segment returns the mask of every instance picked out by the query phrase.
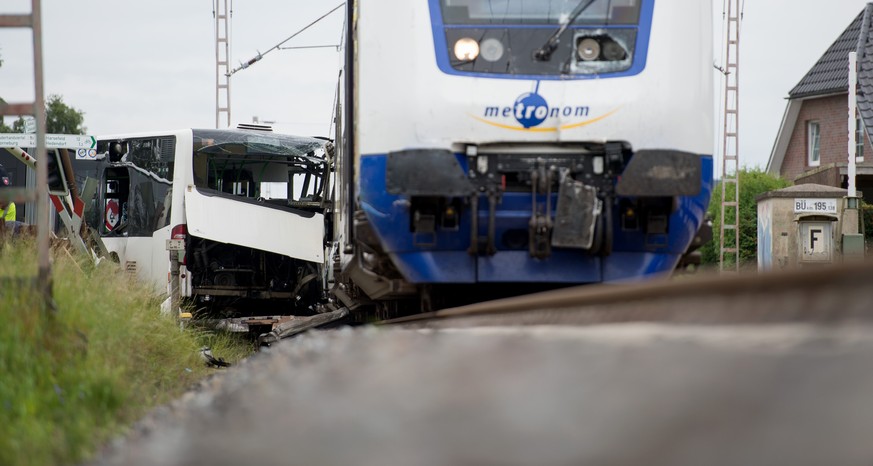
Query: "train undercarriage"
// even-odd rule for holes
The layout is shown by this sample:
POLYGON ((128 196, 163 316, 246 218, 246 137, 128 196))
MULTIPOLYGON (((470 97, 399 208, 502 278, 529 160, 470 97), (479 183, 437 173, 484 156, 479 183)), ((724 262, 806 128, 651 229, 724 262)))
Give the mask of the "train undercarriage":
POLYGON ((362 157, 362 177, 375 178, 381 174, 368 172, 368 166, 384 163, 385 196, 361 191, 361 208, 354 216, 355 252, 346 267, 335 266, 334 275, 340 277, 336 295, 347 305, 373 301, 386 310, 397 310, 405 301, 417 301, 418 310, 444 306, 434 300, 435 290, 451 290, 448 304, 457 305, 480 300, 585 283, 619 280, 621 272, 609 272, 609 261, 625 261, 628 256, 665 251, 678 258, 684 250, 673 253, 671 234, 692 235, 697 232, 671 232, 671 218, 681 209, 680 198, 697 196, 701 191, 701 156, 677 151, 634 151, 626 143, 580 144, 546 148, 504 145, 468 146, 465 154, 431 150, 415 150, 390 153, 371 164, 362 157), (630 239, 650 242, 635 250, 627 245, 630 239), (395 223, 383 220, 393 216, 395 223))

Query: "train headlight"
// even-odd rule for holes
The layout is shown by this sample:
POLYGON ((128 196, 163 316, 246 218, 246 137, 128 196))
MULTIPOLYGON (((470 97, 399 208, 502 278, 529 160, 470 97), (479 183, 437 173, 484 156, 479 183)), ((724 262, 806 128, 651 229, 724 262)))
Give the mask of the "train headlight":
POLYGON ((613 61, 617 61, 622 60, 626 58, 627 54, 625 50, 621 45, 614 41, 610 39, 606 39, 602 45, 602 53, 605 60, 613 61))
POLYGON ((590 38, 585 38, 578 42, 577 47, 577 54, 580 59, 584 61, 589 61, 596 60, 600 55, 601 47, 598 41, 589 37, 590 38))
POLYGON ((480 50, 478 42, 471 38, 461 38, 454 44, 454 54, 457 59, 463 61, 473 61, 478 57, 480 50))
POLYGON ((504 55, 504 47, 500 40, 493 38, 488 38, 483 41, 480 47, 482 58, 490 62, 498 61, 504 55))

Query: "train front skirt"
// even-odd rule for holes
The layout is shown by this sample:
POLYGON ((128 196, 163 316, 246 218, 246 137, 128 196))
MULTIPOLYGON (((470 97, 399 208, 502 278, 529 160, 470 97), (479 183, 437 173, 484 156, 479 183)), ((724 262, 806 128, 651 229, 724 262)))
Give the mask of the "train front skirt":
MULTIPOLYGON (((560 188, 543 192, 502 189, 465 196, 457 180, 457 174, 476 173, 469 169, 468 158, 461 154, 453 154, 451 178, 437 172, 436 167, 418 166, 423 178, 416 180, 417 192, 405 193, 390 184, 388 155, 369 155, 360 158, 359 186, 360 204, 369 225, 379 242, 375 247, 383 252, 406 281, 414 284, 527 283, 592 283, 635 279, 671 273, 703 223, 713 186, 713 163, 711 155, 700 155, 699 188, 697 194, 644 200, 635 197, 614 195, 603 200, 584 192, 586 183, 576 183, 576 194, 560 203, 563 186, 556 180, 552 183, 560 188), (450 196, 427 196, 428 184, 441 185, 450 196), (561 234, 561 225, 570 222, 570 231, 583 232, 577 235, 561 234)), ((573 182, 565 177, 566 189, 574 189, 573 182)))

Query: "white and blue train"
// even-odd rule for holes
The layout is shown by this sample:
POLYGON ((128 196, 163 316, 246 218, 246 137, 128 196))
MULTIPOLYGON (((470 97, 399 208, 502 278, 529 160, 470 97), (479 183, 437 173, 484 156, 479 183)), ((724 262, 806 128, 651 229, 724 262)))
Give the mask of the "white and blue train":
POLYGON ((440 286, 477 285, 466 289, 523 289, 522 284, 562 285, 618 281, 671 273, 703 224, 713 185, 712 22, 710 1, 686 0, 356 0, 347 7, 344 68, 338 110, 335 203, 327 262, 332 287, 346 304, 428 296, 428 291, 440 286))

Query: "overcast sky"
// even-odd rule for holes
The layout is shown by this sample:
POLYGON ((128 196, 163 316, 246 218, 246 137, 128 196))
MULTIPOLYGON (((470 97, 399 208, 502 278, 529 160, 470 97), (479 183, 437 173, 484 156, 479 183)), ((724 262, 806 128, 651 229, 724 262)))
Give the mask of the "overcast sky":
MULTIPOLYGON (((62 95, 66 104, 84 112, 89 135, 194 127, 215 127, 215 54, 213 0, 78 0, 42 0, 44 33, 45 93, 62 95)), ((744 7, 740 55, 740 156, 743 166, 765 167, 784 109, 787 94, 867 3, 861 0, 830 0, 824 3, 807 0, 749 0, 744 7)), ((305 135, 328 136, 340 57, 335 49, 274 50, 253 66, 232 76, 231 105, 233 123, 252 122, 253 117, 275 122, 276 131, 305 135)), ((270 48, 339 4, 341 0, 249 0, 233 2, 231 58, 235 66, 270 48)), ((33 100, 31 39, 28 30, 0 30, 0 96, 12 103, 33 100)), ((284 45, 289 46, 336 45, 340 38, 343 18, 340 10, 284 45)), ((31 0, 1 0, 0 13, 27 13, 31 0)), ((723 43, 721 22, 722 0, 713 0, 716 49, 723 43)))

